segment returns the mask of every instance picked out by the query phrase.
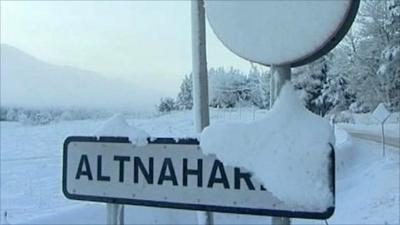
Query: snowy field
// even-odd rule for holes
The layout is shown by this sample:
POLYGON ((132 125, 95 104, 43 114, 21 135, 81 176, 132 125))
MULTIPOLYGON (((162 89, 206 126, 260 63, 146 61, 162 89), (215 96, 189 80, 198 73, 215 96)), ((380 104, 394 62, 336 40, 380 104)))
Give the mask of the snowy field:
MULTIPOLYGON (((1 122, 1 202, 2 223, 19 224, 100 224, 105 222, 105 204, 74 201, 65 199, 61 191, 61 161, 62 145, 65 138, 71 135, 91 135, 102 124, 99 120, 61 122, 43 126, 26 126, 13 122, 1 122), (7 222, 3 215, 6 210, 8 214, 7 222)), ((399 206, 400 148, 387 146, 387 156, 382 158, 381 143, 353 138, 337 125, 336 134, 336 211, 332 218, 328 219, 329 224, 400 224, 399 206)), ((172 137, 195 136, 192 116, 192 112, 177 112, 150 119, 128 119, 130 124, 143 129, 155 137, 172 137)), ((128 206, 125 213, 126 224, 196 224, 197 218, 196 213, 192 211, 175 210, 128 206)), ((261 119, 266 111, 255 111, 251 109, 238 109, 234 110, 214 110, 211 114, 211 123, 220 123, 234 121, 241 121, 248 122, 261 119)), ((246 216, 216 213, 215 218, 216 224, 270 224, 270 217, 246 216)), ((293 224, 324 224, 324 221, 294 219, 293 224)), ((387 125, 394 133, 400 129, 398 122, 387 125)), ((364 129, 365 125, 352 124, 350 127, 364 129)))

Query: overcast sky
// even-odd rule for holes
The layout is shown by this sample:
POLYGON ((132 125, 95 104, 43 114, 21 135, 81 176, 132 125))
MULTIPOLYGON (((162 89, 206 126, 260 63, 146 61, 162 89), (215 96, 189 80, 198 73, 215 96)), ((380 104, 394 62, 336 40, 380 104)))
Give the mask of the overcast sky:
MULTIPOLYGON (((59 1, 1 1, 1 42, 12 45, 47 62, 64 65, 68 65, 97 72, 107 76, 121 77, 141 84, 159 87, 167 95, 173 96, 177 93, 180 82, 183 76, 191 72, 191 28, 190 1, 75 1, 71 2, 59 1)), ((207 31, 207 39, 208 63, 209 67, 224 66, 233 66, 247 72, 250 67, 250 63, 238 57, 225 48, 208 26, 207 31)))

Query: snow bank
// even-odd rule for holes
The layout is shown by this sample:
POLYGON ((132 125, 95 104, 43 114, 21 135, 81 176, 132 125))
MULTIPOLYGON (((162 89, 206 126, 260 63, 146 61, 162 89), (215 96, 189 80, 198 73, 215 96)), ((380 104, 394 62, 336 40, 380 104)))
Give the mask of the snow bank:
POLYGON ((336 127, 335 132, 335 147, 339 146, 347 142, 349 138, 349 135, 345 130, 338 127, 336 127))
POLYGON ((328 207, 333 205, 333 197, 329 188, 328 163, 331 149, 329 143, 334 143, 334 133, 328 122, 306 110, 296 95, 291 84, 287 82, 282 89, 281 93, 271 111, 267 113, 264 119, 248 124, 219 124, 206 128, 201 135, 201 149, 208 154, 215 153, 224 163, 243 167, 254 172, 255 177, 261 181, 268 190, 292 209, 325 211, 328 207))
POLYGON ((95 132, 95 135, 99 137, 101 136, 124 137, 128 137, 132 144, 141 145, 146 145, 147 143, 147 138, 151 136, 143 130, 129 125, 122 114, 116 114, 113 116, 102 125, 102 127, 95 132))

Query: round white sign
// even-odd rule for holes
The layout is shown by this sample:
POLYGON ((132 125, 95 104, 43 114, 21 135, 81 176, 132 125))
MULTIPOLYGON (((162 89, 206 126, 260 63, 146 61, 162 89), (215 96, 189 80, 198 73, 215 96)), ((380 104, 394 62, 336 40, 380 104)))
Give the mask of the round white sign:
POLYGON ((310 62, 320 57, 328 52, 337 45, 347 32, 353 22, 359 6, 359 0, 237 0, 222 1, 206 0, 205 5, 208 19, 215 33, 222 42, 232 51, 236 54, 248 60, 266 65, 284 65, 299 66, 310 62))

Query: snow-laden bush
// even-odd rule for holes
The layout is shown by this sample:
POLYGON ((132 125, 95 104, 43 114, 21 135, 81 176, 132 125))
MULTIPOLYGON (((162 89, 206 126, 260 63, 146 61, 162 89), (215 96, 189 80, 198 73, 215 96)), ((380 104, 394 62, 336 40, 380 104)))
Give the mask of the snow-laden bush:
POLYGON ((41 112, 37 113, 33 118, 33 121, 35 125, 41 125, 48 124, 52 121, 54 120, 54 119, 50 113, 48 112, 41 112))
POLYGON ((71 112, 67 111, 65 112, 64 112, 60 115, 59 120, 64 121, 69 121, 74 119, 74 117, 71 112))
POLYGON ((354 113, 366 113, 370 111, 371 111, 371 109, 365 105, 359 102, 355 102, 353 103, 349 106, 349 110, 354 113))
POLYGON ((18 121, 23 125, 33 125, 32 122, 25 113, 24 114, 23 112, 19 114, 18 121))
POLYGON ((173 98, 167 97, 165 98, 161 98, 160 103, 157 107, 157 110, 160 112, 168 112, 172 111, 177 110, 176 104, 173 98))
POLYGON ((354 123, 355 121, 353 116, 351 112, 346 111, 342 111, 344 112, 341 112, 335 116, 334 121, 336 123, 354 123))

